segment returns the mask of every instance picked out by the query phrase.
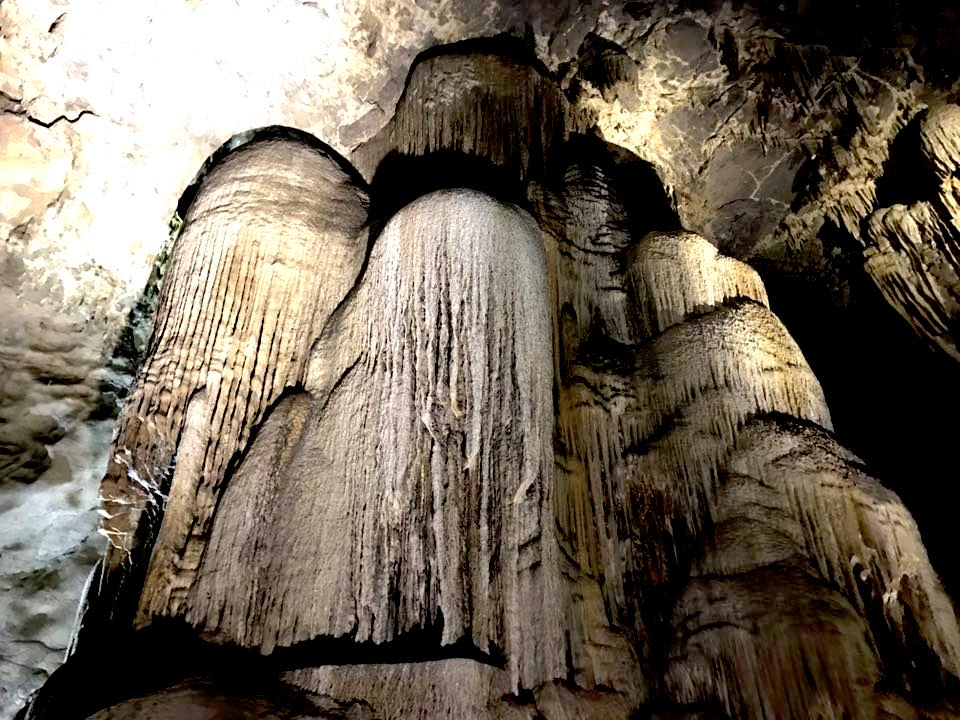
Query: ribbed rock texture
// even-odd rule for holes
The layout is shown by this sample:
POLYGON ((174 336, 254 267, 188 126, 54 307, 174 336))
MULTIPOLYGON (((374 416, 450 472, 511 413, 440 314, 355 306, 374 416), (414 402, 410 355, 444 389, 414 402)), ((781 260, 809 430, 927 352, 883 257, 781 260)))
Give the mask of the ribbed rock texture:
POLYGON ((878 210, 868 218, 868 244, 866 252, 866 269, 892 306, 927 338, 955 359, 960 361, 960 106, 948 105, 932 111, 921 121, 918 153, 922 156, 926 176, 916 179, 931 190, 931 197, 907 206, 900 204, 878 210))
MULTIPOLYGON (((216 148, 251 139, 251 129, 280 124, 308 131, 348 158, 370 185, 370 212, 359 210, 375 236, 401 207, 435 189, 465 185, 508 201, 531 213, 543 232, 554 314, 554 375, 567 380, 597 336, 631 345, 680 320, 676 312, 694 302, 694 313, 726 294, 761 300, 741 271, 720 271, 716 281, 663 271, 713 248, 685 249, 666 236, 649 241, 662 247, 634 267, 631 248, 653 227, 677 232, 682 224, 761 276, 771 304, 818 374, 838 435, 903 496, 920 524, 934 564, 955 594, 960 575, 953 560, 953 507, 915 479, 954 476, 956 423, 942 421, 943 408, 960 404, 957 352, 956 105, 960 17, 948 2, 521 2, 517 0, 3 0, 0 2, 0 717, 11 714, 58 664, 68 644, 77 598, 108 539, 97 534, 98 482, 109 462, 108 575, 139 601, 140 578, 127 579, 123 557, 163 547, 149 567, 150 586, 159 589, 144 614, 183 603, 208 533, 211 498, 219 498, 236 452, 277 395, 297 391, 303 358, 278 355, 279 376, 259 374, 273 347, 240 348, 263 310, 265 321, 284 299, 254 303, 235 328, 196 348, 192 366, 172 356, 142 386, 121 424, 140 465, 109 449, 115 418, 144 357, 159 280, 189 198, 178 199, 216 148), (181 516, 158 523, 191 402, 189 437, 217 438, 175 492, 195 496, 181 516), (491 37, 506 32, 513 44, 489 54, 491 37), (237 415, 219 416, 227 401, 239 403, 237 415)), ((241 264, 208 269, 242 299, 245 288, 233 285, 267 256, 220 254, 241 264)), ((299 328, 294 343, 313 341, 300 316, 275 316, 299 328)), ((166 311, 187 321, 197 306, 186 298, 166 311)), ((599 589, 584 590, 584 606, 600 602, 599 589)), ((298 297, 335 291, 333 280, 298 297)), ((323 258, 304 258, 302 267, 326 267, 323 258)))
MULTIPOLYGON (((185 206, 184 225, 170 252, 148 353, 121 414, 101 493, 102 531, 109 544, 81 609, 73 654, 21 714, 25 718, 178 716, 209 709, 250 717, 778 717, 803 718, 948 717, 960 710, 960 627, 910 513, 836 438, 824 391, 796 341, 774 313, 759 273, 682 227, 658 182, 635 196, 653 171, 631 153, 586 132, 543 66, 512 39, 439 48, 421 58, 388 129, 357 151, 370 185, 330 148, 302 133, 271 127, 216 155, 185 206)), ((625 84, 632 75, 599 43, 590 61, 625 84)))
POLYGON ((353 284, 366 254, 366 195, 346 169, 327 151, 298 142, 265 140, 241 147, 209 175, 187 214, 184 228, 172 251, 147 358, 120 418, 115 446, 101 490, 103 521, 101 531, 108 541, 102 582, 120 581, 140 543, 153 545, 146 578, 146 612, 179 605, 190 584, 229 465, 273 403, 288 389, 304 382, 310 348, 327 320, 353 284))
POLYGON ((349 368, 343 375, 310 368, 307 390, 320 400, 286 399, 266 423, 219 504, 211 539, 188 604, 187 617, 217 637, 266 651, 328 634, 381 644, 418 629, 438 628, 442 646, 466 639, 482 653, 505 653, 515 682, 522 670, 527 686, 543 679, 543 654, 559 666, 554 639, 561 625, 546 578, 557 553, 552 536, 540 534, 552 505, 552 362, 545 262, 537 225, 529 216, 482 195, 450 191, 425 196, 394 215, 376 241, 364 276, 310 365, 349 368))

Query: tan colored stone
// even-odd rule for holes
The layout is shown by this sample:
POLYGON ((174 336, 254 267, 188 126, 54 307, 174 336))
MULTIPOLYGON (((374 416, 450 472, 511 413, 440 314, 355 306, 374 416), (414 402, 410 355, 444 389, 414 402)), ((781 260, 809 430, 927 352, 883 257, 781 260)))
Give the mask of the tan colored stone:
POLYGON ((12 114, 0 115, 0 236, 6 235, 14 228, 38 217, 57 200, 66 187, 73 157, 70 147, 60 135, 29 122, 24 117, 12 114))

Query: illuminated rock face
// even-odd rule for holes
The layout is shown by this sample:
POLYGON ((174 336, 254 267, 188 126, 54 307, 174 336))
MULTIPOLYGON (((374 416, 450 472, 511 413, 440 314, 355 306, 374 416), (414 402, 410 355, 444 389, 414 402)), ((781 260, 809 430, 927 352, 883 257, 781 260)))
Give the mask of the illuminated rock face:
POLYGON ((900 204, 878 210, 869 217, 869 245, 866 254, 866 269, 892 306, 929 340, 955 359, 960 361, 960 107, 947 105, 932 112, 921 120, 918 152, 924 161, 924 187, 930 187, 930 199, 920 200, 908 206, 900 204))
MULTIPOLYGON (((159 0, 1 0, 0 15, 0 522, 0 717, 8 717, 63 659, 80 593, 107 540, 98 534, 98 483, 110 458, 112 475, 125 471, 110 449, 117 414, 142 361, 153 317, 155 276, 141 301, 148 275, 161 272, 178 199, 202 163, 218 146, 248 141, 251 128, 280 124, 305 129, 348 158, 370 184, 370 225, 375 235, 403 206, 437 188, 460 183, 523 206, 548 235, 565 238, 554 263, 559 314, 555 373, 567 378, 592 330, 626 345, 647 323, 620 287, 621 257, 665 215, 649 199, 665 187, 683 226, 761 273, 772 306, 818 375, 839 437, 900 495, 915 514, 935 566, 954 595, 960 587, 953 551, 953 508, 915 478, 954 477, 954 424, 941 421, 942 409, 960 404, 960 366, 955 362, 954 212, 949 198, 950 108, 956 106, 957 12, 928 3, 758 2, 591 2, 353 0, 204 0, 173 4, 159 0), (513 51, 492 62, 476 56, 477 42, 431 52, 432 46, 505 32, 537 55, 534 64, 513 51), (624 166, 641 156, 656 182, 638 182, 624 166), (902 172, 912 156, 927 167, 922 173, 902 172), (889 192, 890 184, 916 185, 916 192, 889 192), (516 170, 492 174, 483 160, 516 170), (897 149, 916 130, 916 145, 897 149)), ((151 478, 165 483, 190 396, 221 353, 227 374, 217 399, 196 398, 195 413, 213 412, 252 389, 194 479, 176 486, 197 496, 156 542, 164 548, 192 538, 181 568, 157 559, 150 576, 178 575, 167 590, 178 604, 208 530, 190 514, 206 515, 232 457, 275 400, 273 384, 301 371, 301 358, 284 357, 280 374, 261 381, 238 344, 250 337, 242 321, 196 357, 197 367, 153 364, 177 412, 140 431, 133 417, 124 420, 125 444, 144 450, 157 441, 151 478)), ((683 299, 687 280, 650 280, 667 323, 683 299)), ((106 511, 130 522, 158 508, 149 494, 106 511)), ((303 316, 290 315, 281 335, 303 325, 303 316)), ((168 310, 176 317, 192 307, 183 300, 168 310)))
POLYGON ((81 617, 75 654, 40 692, 24 717, 160 717, 214 707, 268 717, 632 717, 639 713, 731 717, 905 717, 954 712, 960 665, 960 629, 910 513, 835 441, 823 391, 798 346, 771 310, 757 272, 676 225, 654 193, 640 209, 624 205, 625 155, 577 133, 567 105, 534 64, 475 49, 466 63, 459 49, 424 59, 390 129, 366 151, 402 163, 430 190, 394 208, 409 187, 382 180, 371 189, 335 152, 299 133, 262 132, 215 164, 198 188, 171 254, 146 362, 124 409, 101 493, 107 551, 81 617), (551 107, 515 136, 501 120, 541 109, 551 107), (90 679, 105 663, 116 667, 116 677, 90 679), (148 658, 140 668, 119 668, 134 656, 148 658), (416 168, 440 172, 423 181, 416 168))

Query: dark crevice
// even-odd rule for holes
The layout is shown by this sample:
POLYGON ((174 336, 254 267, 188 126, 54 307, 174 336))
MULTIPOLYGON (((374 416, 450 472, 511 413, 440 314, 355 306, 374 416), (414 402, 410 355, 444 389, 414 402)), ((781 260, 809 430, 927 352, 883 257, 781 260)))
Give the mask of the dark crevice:
MULTIPOLYGON (((51 120, 46 121, 29 114, 27 111, 22 109, 14 110, 6 109, 4 112, 25 118, 28 122, 48 129, 63 121, 73 124, 77 122, 83 117, 88 115, 96 117, 100 117, 94 111, 87 109, 81 110, 72 118, 66 114, 62 114, 51 120)), ((4 93, 3 96, 7 99, 15 103, 22 102, 4 93)))
POLYGON ((50 25, 48 29, 48 33, 52 33, 55 32, 62 22, 66 15, 66 13, 61 13, 50 25))
POLYGON ((622 82, 633 84, 637 83, 638 71, 635 62, 621 46, 590 32, 583 42, 578 52, 579 77, 597 88, 607 97, 607 91, 622 82))
POLYGON ((265 656, 257 649, 208 642, 196 637, 196 631, 181 619, 158 619, 143 630, 112 632, 103 627, 96 641, 79 647, 66 664, 57 669, 17 716, 18 720, 65 720, 80 719, 125 700, 158 691, 192 678, 204 678, 243 698, 251 693, 290 688, 278 680, 284 671, 318 666, 317 658, 324 658, 323 665, 400 664, 460 658, 499 668, 505 666, 502 654, 482 652, 465 639, 443 647, 440 643, 442 625, 408 633, 395 640, 380 644, 370 642, 358 643, 350 638, 319 638, 276 650, 265 656), (111 682, 103 682, 103 673, 109 673, 111 682))
POLYGON ((440 150, 419 156, 390 151, 379 164, 370 185, 370 211, 371 245, 391 217, 403 207, 420 197, 434 191, 445 189, 465 188, 475 190, 534 213, 526 198, 524 185, 514 172, 481 156, 450 150, 440 150))
POLYGON ((620 204, 627 218, 627 229, 635 243, 650 231, 668 231, 681 229, 675 198, 669 195, 654 166, 631 150, 607 141, 594 134, 574 134, 567 141, 556 157, 550 170, 553 178, 552 184, 557 189, 566 182, 565 176, 568 169, 577 165, 595 169, 608 180, 608 184, 613 193, 608 201, 620 204))
POLYGON ((955 364, 949 357, 930 348, 894 310, 862 268, 857 241, 835 225, 827 223, 821 231, 820 242, 833 259, 829 267, 838 277, 828 278, 824 268, 814 267, 791 272, 789 266, 765 260, 754 263, 767 288, 771 308, 795 339, 823 389, 839 443, 864 460, 869 474, 899 495, 916 520, 931 560, 951 597, 960 597, 960 568, 952 556, 954 513, 949 504, 930 500, 930 483, 956 475, 955 459, 956 423, 944 421, 944 408, 960 407, 960 385, 955 364), (831 284, 845 278, 837 287, 831 284))
POLYGON ((883 208, 897 204, 910 205, 918 201, 936 196, 938 189, 937 177, 932 168, 928 166, 921 152, 921 129, 928 112, 924 110, 917 113, 911 120, 895 137, 889 148, 889 156, 883 167, 883 172, 876 182, 876 206, 883 208))
POLYGON ((420 64, 434 58, 452 55, 491 55, 532 67, 537 73, 546 78, 556 79, 536 53, 532 35, 521 38, 508 33, 502 33, 492 36, 471 38, 460 41, 435 46, 419 53, 412 62, 404 82, 404 89, 397 103, 398 108, 403 104, 414 72, 420 64))

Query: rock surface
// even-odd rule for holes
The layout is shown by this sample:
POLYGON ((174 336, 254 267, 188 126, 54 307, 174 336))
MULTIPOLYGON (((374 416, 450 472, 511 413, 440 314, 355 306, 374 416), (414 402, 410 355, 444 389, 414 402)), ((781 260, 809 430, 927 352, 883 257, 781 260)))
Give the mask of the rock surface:
MULTIPOLYGON (((230 137, 249 139, 250 129, 279 123, 309 131, 352 159, 372 186, 371 227, 375 234, 402 205, 434 187, 405 187, 397 180, 430 174, 409 163, 426 149, 471 153, 460 169, 477 188, 528 208, 546 232, 545 253, 555 281, 556 371, 568 378, 592 332, 631 345, 680 320, 691 302, 698 312, 738 296, 773 304, 822 379, 836 427, 869 461, 899 468, 901 493, 922 502, 913 474, 949 476, 953 460, 934 442, 919 456, 905 448, 949 435, 934 412, 959 384, 956 366, 929 360, 861 281, 869 273, 890 305, 925 339, 957 358, 956 43, 958 17, 948 9, 872 5, 837 21, 837 3, 786 3, 778 9, 689 4, 571 2, 556 5, 388 2, 353 4, 278 1, 253 8, 217 0, 182 5, 6 0, 0 3, 0 294, 7 312, 0 321, 0 506, 4 515, 0 572, 5 589, 0 642, 0 715, 10 714, 66 647, 77 598, 103 540, 95 539, 96 480, 105 469, 120 483, 132 481, 108 449, 111 419, 136 367, 136 354, 123 349, 129 314, 168 238, 170 219, 196 170, 230 137), (742 265, 677 282, 662 266, 711 267, 709 248, 654 235, 650 254, 630 248, 649 230, 674 230, 681 224, 759 270, 771 296, 742 265), (430 46, 504 32, 536 52, 538 63, 508 57, 477 58, 469 47, 419 63, 405 86, 411 60, 430 46), (495 106, 504 111, 482 130, 465 130, 476 109, 495 106), (646 283, 647 311, 628 313, 629 297, 646 283), (521 147, 501 143, 501 129, 525 127, 521 147), (511 160, 524 172, 506 175, 485 163, 511 160), (876 358, 888 358, 899 383, 878 393, 890 374, 876 358), (430 91, 440 86, 487 93, 483 97, 430 91), (647 164, 627 163, 616 146, 635 152, 647 164), (560 168, 534 166, 551 156, 567 158, 560 168)), ((915 508, 925 534, 950 544, 943 505, 915 508)), ((249 429, 244 420, 226 421, 213 415, 210 428, 227 421, 231 433, 211 457, 222 465, 249 429)), ((171 517, 161 545, 177 546, 195 531, 171 517)), ((224 474, 210 466, 200 487, 215 494, 224 474)), ((431 171, 442 177, 454 163, 435 152, 431 171)), ((251 424, 273 396, 268 392, 251 404, 251 424)), ((150 573, 168 578, 172 570, 159 557, 150 573)), ((693 414, 708 418, 725 400, 693 414)))
POLYGON ((177 605, 190 581, 176 581, 201 559, 203 543, 193 537, 205 534, 228 466, 270 406, 290 387, 305 380, 310 346, 353 283, 366 255, 366 193, 327 150, 300 142, 269 139, 269 134, 232 154, 209 175, 186 215, 183 232, 172 250, 147 361, 120 418, 116 444, 101 487, 104 534, 109 542, 103 582, 113 583, 112 575, 129 567, 131 557, 144 545, 155 546, 147 577, 149 587, 157 577, 170 584, 156 606, 177 605), (203 272, 196 272, 197 258, 210 258, 203 272))
POLYGON ((225 706, 295 718, 367 712, 377 717, 628 717, 662 711, 688 716, 705 709, 721 717, 908 717, 956 712, 960 677, 960 625, 907 509, 834 440, 827 400, 802 351, 770 308, 759 274, 663 214, 628 211, 629 153, 581 136, 565 110, 546 129, 514 135, 490 119, 552 93, 533 56, 503 55, 504 45, 475 46, 462 78, 453 78, 463 46, 442 47, 420 60, 426 77, 371 149, 435 171, 435 189, 394 210, 398 189, 382 178, 368 187, 335 152, 302 134, 271 129, 221 157, 201 180, 171 253, 149 353, 123 411, 101 493, 107 553, 79 621, 75 654, 24 711, 23 718, 135 716, 225 706), (224 661, 262 682, 285 682, 316 698, 251 701, 243 688, 196 687, 193 672, 222 673, 224 661), (164 672, 133 685, 90 682, 88 667, 107 661, 113 647, 122 654, 147 653, 164 672), (488 174, 471 177, 435 156, 485 166, 488 174), (179 669, 147 641, 167 654, 188 653, 192 660, 179 669), (468 85, 472 102, 440 89, 468 85), (499 73, 533 80, 502 84, 499 73))
POLYGON ((930 340, 956 360, 960 360, 960 226, 960 107, 952 105, 938 108, 922 119, 920 126, 920 152, 926 163, 929 177, 924 184, 932 190, 932 200, 920 200, 908 206, 901 204, 875 211, 868 219, 869 244, 866 251, 866 269, 892 306, 930 340))

